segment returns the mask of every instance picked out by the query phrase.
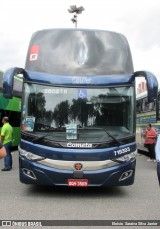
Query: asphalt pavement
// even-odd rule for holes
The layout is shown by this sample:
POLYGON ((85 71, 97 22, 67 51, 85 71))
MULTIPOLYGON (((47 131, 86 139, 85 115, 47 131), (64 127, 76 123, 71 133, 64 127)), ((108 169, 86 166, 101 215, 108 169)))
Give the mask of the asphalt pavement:
MULTIPOLYGON (((52 187, 41 187, 30 185, 20 184, 18 170, 18 151, 12 152, 13 158, 13 168, 11 171, 5 172, 0 171, 0 219, 3 220, 79 220, 154 220, 160 220, 160 190, 156 170, 156 163, 147 161, 147 157, 143 155, 137 155, 137 161, 135 183, 130 186, 106 188, 74 188, 52 187)), ((3 160, 0 160, 0 168, 3 169, 3 160)))

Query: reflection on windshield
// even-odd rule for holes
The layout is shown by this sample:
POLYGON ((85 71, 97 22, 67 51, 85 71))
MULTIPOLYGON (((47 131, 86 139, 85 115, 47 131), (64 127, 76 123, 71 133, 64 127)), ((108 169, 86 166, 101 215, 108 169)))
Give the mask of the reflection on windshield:
POLYGON ((32 37, 28 51, 25 69, 30 71, 43 72, 56 75, 65 75, 80 76, 84 75, 88 76, 101 75, 107 75, 128 74, 133 73, 133 67, 131 55, 129 46, 127 41, 125 37, 121 34, 116 33, 107 31, 94 30, 76 29, 52 29, 50 30, 44 30, 36 32, 32 37))
POLYGON ((108 139, 114 140, 131 134, 134 132, 133 125, 133 108, 134 110, 133 101, 133 87, 128 87, 106 88, 101 89, 95 88, 64 88, 47 86, 32 84, 25 84, 25 95, 23 107, 23 114, 22 127, 23 131, 31 132, 36 134, 38 138, 45 137, 55 140, 61 140, 63 141, 67 140, 92 141, 104 141, 108 139), (45 136, 49 131, 50 135, 45 136))

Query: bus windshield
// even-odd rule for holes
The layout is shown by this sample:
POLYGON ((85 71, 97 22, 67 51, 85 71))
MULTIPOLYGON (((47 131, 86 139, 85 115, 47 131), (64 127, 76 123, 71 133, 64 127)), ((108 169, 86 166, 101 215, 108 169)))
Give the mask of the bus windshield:
POLYGON ((22 130, 33 134, 39 137, 45 137, 55 141, 68 141, 69 139, 82 141, 99 142, 122 138, 134 133, 134 122, 133 117, 134 109, 134 87, 132 86, 125 87, 93 88, 84 88, 60 87, 41 85, 38 84, 24 83, 24 100, 23 109, 22 130))

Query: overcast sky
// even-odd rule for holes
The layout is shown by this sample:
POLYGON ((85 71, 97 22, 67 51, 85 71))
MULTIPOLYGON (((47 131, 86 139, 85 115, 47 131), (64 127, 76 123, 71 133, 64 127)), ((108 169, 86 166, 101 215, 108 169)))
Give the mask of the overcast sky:
POLYGON ((133 61, 135 71, 142 70, 147 70, 152 72, 156 75, 160 75, 160 0, 81 0, 4 0, 6 1, 1 1, 0 6, 1 11, 0 16, 0 70, 4 71, 10 67, 24 67, 28 44, 32 33, 38 30, 52 28, 73 28, 74 24, 70 21, 73 15, 68 12, 70 5, 82 6, 86 9, 78 17, 78 28, 101 29, 119 32, 125 35, 130 45, 133 61))

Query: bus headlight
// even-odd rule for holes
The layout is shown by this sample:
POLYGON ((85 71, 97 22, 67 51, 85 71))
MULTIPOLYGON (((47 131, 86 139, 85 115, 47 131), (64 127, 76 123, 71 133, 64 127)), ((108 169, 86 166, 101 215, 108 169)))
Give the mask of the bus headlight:
POLYGON ((129 161, 133 159, 137 156, 137 151, 130 153, 123 156, 117 158, 112 161, 114 161, 120 163, 128 162, 129 161))
POLYGON ((45 159, 46 158, 32 153, 23 149, 22 150, 19 146, 18 148, 19 152, 21 156, 26 158, 27 159, 33 161, 40 161, 45 159))

